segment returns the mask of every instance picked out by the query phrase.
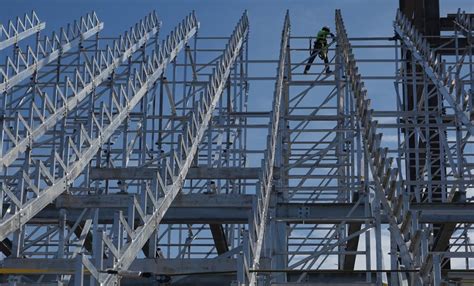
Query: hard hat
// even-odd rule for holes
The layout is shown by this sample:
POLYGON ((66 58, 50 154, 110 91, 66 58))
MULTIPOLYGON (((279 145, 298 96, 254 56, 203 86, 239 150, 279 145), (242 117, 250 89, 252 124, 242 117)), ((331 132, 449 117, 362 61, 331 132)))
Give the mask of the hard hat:
POLYGON ((321 29, 326 30, 329 32, 330 30, 331 29, 327 26, 325 26, 321 29))

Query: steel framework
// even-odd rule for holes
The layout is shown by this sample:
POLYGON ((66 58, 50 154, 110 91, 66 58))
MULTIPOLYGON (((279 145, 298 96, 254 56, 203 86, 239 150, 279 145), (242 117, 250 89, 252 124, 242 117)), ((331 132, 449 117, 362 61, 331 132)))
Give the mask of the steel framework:
POLYGON ((314 62, 310 73, 302 73, 311 52, 306 43, 314 37, 291 35, 290 12, 285 14, 278 59, 249 59, 249 19, 245 11, 229 36, 202 36, 194 11, 160 41, 160 20, 154 11, 117 37, 102 37, 103 24, 93 12, 45 37, 40 35, 46 26, 34 12, 0 27, 0 119, 1 123, 0 144, 0 284, 11 285, 390 285, 468 285, 474 280, 472 242, 474 215, 474 142, 473 135, 474 73, 474 16, 460 10, 443 18, 443 36, 424 36, 414 23, 418 20, 399 10, 393 23, 396 37, 349 38, 340 9, 335 11, 336 38, 329 44, 331 74, 323 72, 324 63, 314 62), (252 86, 270 82, 274 84, 271 111, 250 109, 252 86), (381 83, 388 92, 382 100, 371 93, 371 87, 381 83), (276 74, 267 75, 252 73, 266 65, 276 66, 276 74), (378 71, 381 65, 394 68, 390 74, 367 75, 366 71, 378 71), (379 53, 384 57, 363 58, 356 55, 379 53))

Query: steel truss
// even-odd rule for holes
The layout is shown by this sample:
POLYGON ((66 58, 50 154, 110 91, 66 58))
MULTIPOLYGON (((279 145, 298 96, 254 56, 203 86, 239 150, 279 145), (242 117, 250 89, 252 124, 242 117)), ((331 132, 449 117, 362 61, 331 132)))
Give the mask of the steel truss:
POLYGON ((318 59, 307 75, 302 72, 310 55, 307 45, 312 36, 292 36, 289 11, 285 14, 278 59, 249 59, 249 20, 245 11, 230 36, 203 35, 193 12, 160 41, 160 20, 154 11, 143 18, 122 35, 112 38, 99 35, 104 25, 93 12, 47 37, 40 36, 46 25, 34 12, 0 27, 0 50, 4 59, 0 67, 1 117, 0 150, 0 259, 0 283, 55 285, 303 285, 457 285, 468 282, 472 274, 472 238, 474 217, 472 200, 474 153, 472 114, 474 83, 473 15, 460 11, 447 17, 450 34, 436 39, 424 37, 400 10, 393 24, 397 36, 390 43, 386 37, 349 38, 340 10, 335 10, 336 39, 329 44, 331 74, 325 74, 318 59), (270 112, 249 108, 252 86, 267 82, 274 87, 270 112), (380 108, 370 84, 387 80, 393 93, 393 108, 380 108), (393 66, 394 75, 365 75, 364 68, 378 64, 393 66), (393 50, 393 57, 381 59, 358 57, 361 51, 393 50), (266 64, 278 67, 269 76, 250 74, 254 65, 263 71, 266 64), (267 136, 259 142, 259 132, 267 136))

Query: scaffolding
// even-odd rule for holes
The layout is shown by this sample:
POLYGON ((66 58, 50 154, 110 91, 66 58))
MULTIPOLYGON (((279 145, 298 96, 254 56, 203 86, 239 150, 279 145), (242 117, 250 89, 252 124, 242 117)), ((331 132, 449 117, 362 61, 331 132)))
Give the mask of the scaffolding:
POLYGON ((0 266, 0 285, 418 285, 469 285, 473 280, 472 224, 474 220, 473 188, 474 154, 473 123, 474 85, 474 16, 461 10, 438 19, 438 31, 424 35, 429 27, 402 5, 393 22, 395 37, 349 37, 340 9, 335 11, 335 36, 328 45, 331 73, 325 73, 324 62, 313 62, 309 73, 302 73, 312 53, 310 36, 292 36, 289 10, 284 18, 278 59, 251 59, 249 17, 245 11, 229 36, 208 35, 193 11, 166 36, 160 35, 161 21, 154 11, 116 37, 102 36, 103 22, 92 12, 45 37, 42 33, 47 24, 34 12, 0 26, 0 123, 0 266), (273 97, 270 110, 252 110, 253 86, 258 86, 258 96, 273 97), (371 86, 382 85, 386 91, 382 99, 371 93, 371 86))

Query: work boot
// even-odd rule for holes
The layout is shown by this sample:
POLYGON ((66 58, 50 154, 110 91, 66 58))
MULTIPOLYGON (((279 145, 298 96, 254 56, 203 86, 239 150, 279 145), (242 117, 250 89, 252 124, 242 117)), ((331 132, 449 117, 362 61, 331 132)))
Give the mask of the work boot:
POLYGON ((305 69, 304 72, 305 75, 309 72, 305 69))
POLYGON ((332 72, 328 67, 325 72, 327 74, 331 74, 332 72))

